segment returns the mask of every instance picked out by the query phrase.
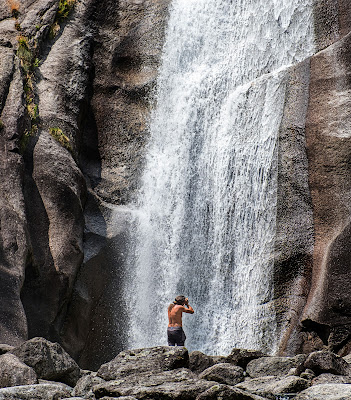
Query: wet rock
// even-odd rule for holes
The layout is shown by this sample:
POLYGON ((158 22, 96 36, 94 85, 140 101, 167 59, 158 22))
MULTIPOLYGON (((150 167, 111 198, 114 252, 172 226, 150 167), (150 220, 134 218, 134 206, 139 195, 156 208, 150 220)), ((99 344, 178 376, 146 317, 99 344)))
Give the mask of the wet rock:
POLYGON ((260 351, 243 349, 239 349, 235 348, 231 352, 227 358, 226 357, 226 362, 232 363, 246 369, 247 364, 251 361, 255 359, 267 356, 267 354, 265 354, 260 351))
POLYGON ((0 389, 0 400, 55 400, 66 397, 70 397, 71 393, 71 388, 68 386, 57 384, 51 383, 53 384, 43 384, 20 386, 0 389))
POLYGON ((187 369, 178 369, 171 371, 155 372, 151 371, 127 376, 124 378, 120 377, 118 380, 110 381, 96 386, 92 389, 97 399, 99 399, 105 396, 115 397, 128 396, 133 396, 137 398, 147 398, 163 400, 163 399, 174 400, 180 400, 195 399, 197 395, 205 391, 215 384, 209 381, 198 379, 196 375, 187 369))
POLYGON ((202 372, 199 376, 199 378, 217 382, 233 386, 240 382, 244 381, 244 371, 241 367, 237 366, 227 363, 221 363, 210 367, 202 372))
POLYGON ((183 347, 172 347, 161 346, 157 347, 133 350, 121 352, 118 356, 108 363, 102 365, 98 371, 97 375, 105 380, 109 380, 122 378, 130 374, 153 371, 154 372, 165 371, 189 366, 189 355, 187 349, 183 347))
POLYGON ((34 370, 19 360, 15 355, 11 354, 5 354, 0 356, 0 388, 15 386, 37 384, 37 376, 34 370))
POLYGON ((214 364, 214 361, 212 357, 205 354, 199 351, 194 351, 189 354, 189 369, 194 372, 198 372, 199 373, 210 367, 214 364))
POLYGON ((52 343, 43 338, 33 338, 13 350, 12 353, 16 355, 23 362, 34 369, 38 377, 38 378, 62 382, 74 387, 80 376, 80 368, 76 363, 63 349, 58 343, 52 343))
POLYGON ((195 398, 198 400, 224 400, 222 399, 229 400, 262 400, 265 398, 244 391, 240 389, 225 385, 215 385, 195 398))
POLYGON ((347 400, 351 398, 351 385, 347 384, 323 384, 319 385, 315 385, 303 391, 296 396, 295 400, 347 400))
POLYGON ((294 376, 287 376, 282 378, 271 376, 267 376, 265 377, 250 379, 236 385, 239 388, 260 396, 271 398, 286 393, 297 393, 305 389, 311 385, 307 380, 294 376))
POLYGON ((347 375, 349 370, 349 364, 341 357, 333 353, 326 351, 317 351, 319 352, 314 352, 309 355, 305 362, 304 367, 313 370, 316 374, 329 373, 337 375, 347 375))
POLYGON ((324 373, 312 379, 312 385, 324 384, 328 384, 341 383, 350 384, 351 382, 351 377, 349 376, 337 375, 329 373, 324 373))
POLYGON ((247 366, 246 373, 253 378, 267 376, 280 376, 287 375, 292 368, 297 368, 297 374, 301 368, 302 370, 303 363, 307 357, 304 355, 300 355, 293 357, 265 357, 256 359, 249 362, 247 366))

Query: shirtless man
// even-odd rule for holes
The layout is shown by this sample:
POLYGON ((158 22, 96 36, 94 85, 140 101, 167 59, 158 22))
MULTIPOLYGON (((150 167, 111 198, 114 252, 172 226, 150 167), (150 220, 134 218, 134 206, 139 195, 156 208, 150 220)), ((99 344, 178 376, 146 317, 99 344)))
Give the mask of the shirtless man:
POLYGON ((172 304, 169 305, 168 310, 168 314, 169 322, 167 331, 168 337, 168 346, 184 346, 184 344, 186 337, 182 327, 182 315, 185 311, 185 313, 193 314, 194 312, 193 308, 188 304, 188 298, 185 298, 185 296, 177 296, 172 304))

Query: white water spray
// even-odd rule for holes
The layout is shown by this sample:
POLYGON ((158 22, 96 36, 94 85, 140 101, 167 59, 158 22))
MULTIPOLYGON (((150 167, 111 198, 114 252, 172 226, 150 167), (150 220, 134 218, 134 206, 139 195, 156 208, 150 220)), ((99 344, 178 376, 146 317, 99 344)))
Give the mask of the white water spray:
POLYGON ((272 254, 274 245, 277 178, 276 174, 277 136, 282 117, 286 85, 287 67, 304 59, 313 53, 312 0, 173 0, 158 83, 157 105, 152 114, 140 200, 136 207, 132 246, 125 291, 130 309, 129 347, 144 347, 166 344, 167 306, 179 293, 188 296, 196 314, 183 316, 188 348, 200 350, 209 354, 226 354, 234 347, 256 348, 272 352, 275 345, 275 316, 269 305, 272 294, 272 254))

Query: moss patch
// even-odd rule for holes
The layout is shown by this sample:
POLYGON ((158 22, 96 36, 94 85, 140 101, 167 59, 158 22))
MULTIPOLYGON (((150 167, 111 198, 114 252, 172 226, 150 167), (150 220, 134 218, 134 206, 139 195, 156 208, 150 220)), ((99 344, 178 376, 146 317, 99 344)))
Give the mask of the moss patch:
POLYGON ((73 150, 71 145, 70 140, 63 132, 59 127, 51 127, 50 129, 49 127, 49 132, 52 137, 61 144, 61 145, 72 153, 73 150))

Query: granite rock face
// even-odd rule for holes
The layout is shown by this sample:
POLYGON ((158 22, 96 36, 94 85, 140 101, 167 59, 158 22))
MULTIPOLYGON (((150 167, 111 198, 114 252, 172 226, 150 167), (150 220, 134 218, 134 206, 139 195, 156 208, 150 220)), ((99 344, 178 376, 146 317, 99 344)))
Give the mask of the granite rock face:
POLYGON ((123 345, 123 325, 106 324, 106 318, 114 318, 111 298, 119 289, 115 277, 121 274, 121 256, 125 234, 124 213, 120 224, 111 220, 115 205, 125 204, 136 188, 145 138, 149 106, 149 94, 153 89, 163 41, 164 28, 169 0, 122 1, 104 0, 73 1, 74 5, 65 15, 58 9, 60 0, 32 0, 14 1, 0 0, 0 160, 1 164, 0 203, 0 284, 2 300, 0 307, 0 343, 17 346, 29 337, 42 336, 61 343, 83 365, 98 366, 110 357, 112 347, 117 352, 123 345), (100 350, 93 355, 87 348, 98 345, 100 350), (110 327, 102 332, 100 326, 110 327))

